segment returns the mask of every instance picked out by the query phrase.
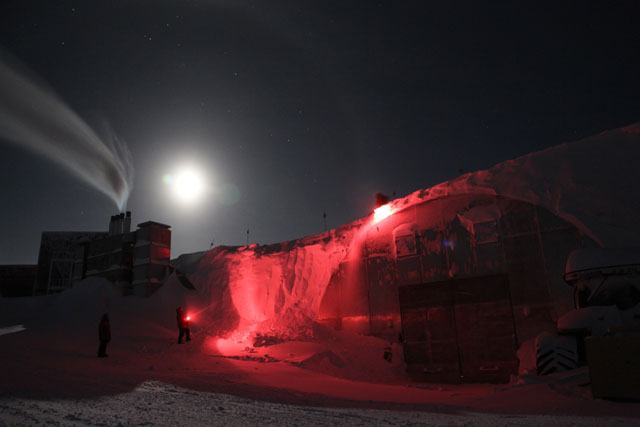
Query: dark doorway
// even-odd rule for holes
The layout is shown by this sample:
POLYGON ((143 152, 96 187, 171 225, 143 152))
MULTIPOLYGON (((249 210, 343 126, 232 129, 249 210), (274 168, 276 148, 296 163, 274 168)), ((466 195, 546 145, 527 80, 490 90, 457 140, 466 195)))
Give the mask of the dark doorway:
POLYGON ((409 376, 415 381, 456 383, 463 382, 508 382, 511 374, 517 374, 516 342, 507 275, 495 275, 482 277, 458 279, 399 287, 399 294, 405 353, 409 376))

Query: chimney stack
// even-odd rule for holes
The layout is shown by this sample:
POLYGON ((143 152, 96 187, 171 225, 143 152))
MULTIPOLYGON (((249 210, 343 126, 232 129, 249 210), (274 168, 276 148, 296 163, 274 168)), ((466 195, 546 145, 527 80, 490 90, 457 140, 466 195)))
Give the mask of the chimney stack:
POLYGON ((131 228, 131 213, 130 211, 126 211, 126 215, 124 219, 122 230, 122 233, 129 233, 131 228))
POLYGON ((109 232, 107 233, 111 236, 116 234, 117 218, 119 217, 116 215, 112 215, 110 219, 109 228, 109 232))
POLYGON ((127 212, 128 215, 125 219, 125 213, 121 213, 116 215, 111 216, 109 227, 109 236, 124 234, 122 233, 130 231, 130 225, 131 219, 130 212, 127 212), (125 227, 127 228, 125 232, 125 227))

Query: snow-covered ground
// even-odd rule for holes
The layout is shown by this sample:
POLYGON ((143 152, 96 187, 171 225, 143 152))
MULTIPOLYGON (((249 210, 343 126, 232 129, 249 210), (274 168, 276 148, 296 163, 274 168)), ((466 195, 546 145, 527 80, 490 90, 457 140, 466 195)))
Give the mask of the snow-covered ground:
POLYGON ((174 277, 152 298, 119 297, 108 282, 92 279, 58 296, 36 300, 29 298, 0 299, 0 329, 23 323, 26 329, 0 335, 0 425, 370 425, 536 425, 637 425, 640 418, 640 403, 604 401, 592 399, 586 370, 544 378, 523 377, 509 385, 425 385, 409 384, 402 375, 402 363, 396 347, 393 363, 386 362, 381 355, 386 342, 374 338, 335 332, 317 326, 312 334, 303 339, 274 343, 253 341, 258 346, 245 346, 232 336, 223 340, 211 334, 195 320, 192 325, 193 341, 180 345, 176 344, 175 307, 180 304, 188 308, 187 292, 174 277), (97 327, 101 316, 106 310, 110 313, 113 339, 108 348, 109 358, 97 358, 97 327))
POLYGON ((83 399, 55 399, 41 400, 10 398, 0 398, 0 425, 139 425, 199 425, 232 426, 259 425, 294 426, 309 425, 324 426, 347 425, 353 426, 374 425, 399 426, 488 426, 495 427, 515 425, 520 426, 601 426, 606 425, 625 426, 637 425, 637 421, 620 417, 595 417, 480 413, 472 411, 440 411, 393 410, 335 407, 321 407, 267 402, 218 393, 195 391, 156 381, 146 381, 131 391, 97 398, 83 399))

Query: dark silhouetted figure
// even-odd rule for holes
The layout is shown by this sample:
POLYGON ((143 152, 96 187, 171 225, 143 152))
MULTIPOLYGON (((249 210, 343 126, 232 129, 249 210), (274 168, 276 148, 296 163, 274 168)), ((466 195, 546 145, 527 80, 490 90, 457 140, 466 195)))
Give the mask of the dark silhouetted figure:
POLYGON ((109 357, 106 353, 106 349, 107 345, 111 338, 110 326, 108 314, 104 313, 99 325, 99 336, 100 344, 98 352, 98 357, 109 357))
POLYGON ((189 326, 189 322, 187 318, 183 312, 181 307, 176 308, 177 324, 179 331, 178 344, 182 344, 182 339, 186 334, 186 340, 188 343, 191 339, 190 336, 189 326))

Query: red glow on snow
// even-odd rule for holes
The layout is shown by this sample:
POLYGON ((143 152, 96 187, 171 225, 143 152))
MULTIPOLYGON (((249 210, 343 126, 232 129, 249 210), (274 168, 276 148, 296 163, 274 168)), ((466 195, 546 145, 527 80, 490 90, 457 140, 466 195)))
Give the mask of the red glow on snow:
POLYGON ((377 223, 383 220, 392 214, 391 206, 388 204, 386 204, 379 207, 374 210, 374 223, 377 223))
POLYGON ((248 346, 243 343, 237 343, 230 339, 216 338, 211 340, 209 344, 210 347, 214 352, 223 356, 231 356, 241 354, 244 349, 248 346))
POLYGON ((269 280, 268 272, 252 271, 248 275, 249 277, 243 278, 239 283, 240 286, 236 287, 232 295, 234 305, 238 313, 245 319, 252 323, 258 323, 264 321, 268 317, 264 314, 268 309, 270 300, 269 297, 268 287, 264 286, 264 282, 269 280), (265 274, 264 278, 260 277, 260 273, 265 274))

